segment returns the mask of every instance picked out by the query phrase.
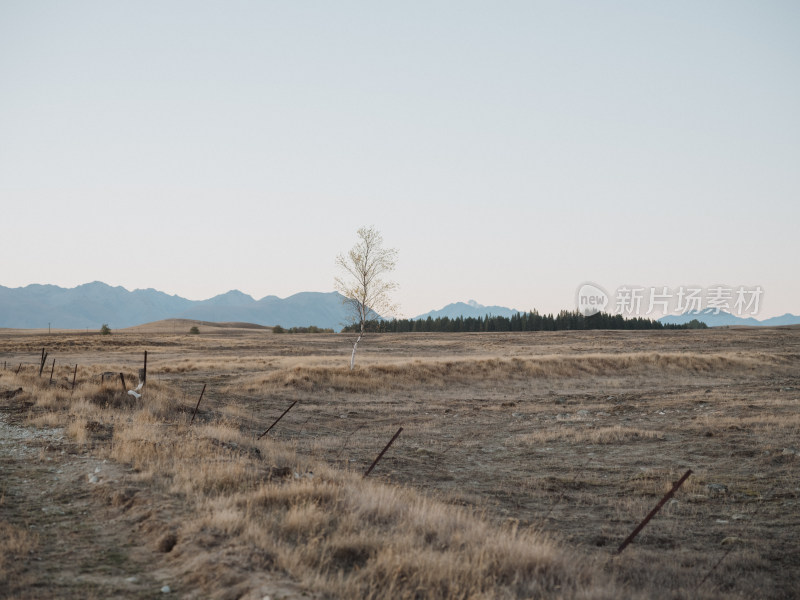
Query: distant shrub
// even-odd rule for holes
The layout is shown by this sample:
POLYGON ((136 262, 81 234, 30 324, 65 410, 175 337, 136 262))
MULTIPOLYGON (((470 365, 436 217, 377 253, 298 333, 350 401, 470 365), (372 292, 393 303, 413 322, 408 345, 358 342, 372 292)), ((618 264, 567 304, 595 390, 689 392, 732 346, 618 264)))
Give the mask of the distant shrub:
POLYGON ((200 332, 197 326, 192 326, 189 331, 190 334, 199 334, 200 332))
POLYGON ((288 329, 288 333, 333 333, 333 329, 325 328, 320 328, 314 325, 306 327, 292 327, 288 329))
POLYGON ((279 325, 273 327, 273 333, 288 333, 292 334, 301 333, 333 333, 335 330, 328 328, 321 328, 316 326, 300 327, 296 327, 284 328, 279 325))
POLYGON ((103 324, 100 329, 100 334, 103 335, 109 335, 111 334, 111 330, 107 324, 103 324))

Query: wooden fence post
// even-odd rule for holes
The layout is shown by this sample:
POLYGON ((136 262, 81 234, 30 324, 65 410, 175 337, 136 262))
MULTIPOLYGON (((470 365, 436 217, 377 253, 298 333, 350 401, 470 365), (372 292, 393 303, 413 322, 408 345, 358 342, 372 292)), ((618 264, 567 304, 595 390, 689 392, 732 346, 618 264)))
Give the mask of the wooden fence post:
POLYGON ((190 424, 190 426, 193 422, 197 413, 199 406, 204 394, 206 387, 207 384, 204 383, 202 390, 194 411, 193 414, 190 424))
POLYGON ((298 401, 296 399, 273 423, 266 431, 255 439, 259 440, 267 434, 291 409, 298 401))
POLYGON ((692 473, 690 468, 678 481, 674 483, 672 489, 668 491, 660 501, 625 540, 620 545, 616 551, 615 554, 619 555, 626 548, 653 517, 672 496, 692 473))
POLYGON ((364 474, 363 477, 366 478, 371 472, 385 453, 400 434, 404 430, 401 426, 398 430, 380 453, 376 458, 371 465, 364 474))

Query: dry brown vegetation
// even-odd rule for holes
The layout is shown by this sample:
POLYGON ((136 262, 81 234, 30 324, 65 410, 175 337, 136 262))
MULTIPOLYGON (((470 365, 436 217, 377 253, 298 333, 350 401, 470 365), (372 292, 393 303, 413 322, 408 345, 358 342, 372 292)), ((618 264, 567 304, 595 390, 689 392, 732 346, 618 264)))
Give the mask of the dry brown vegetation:
MULTIPOLYGON (((0 411, 21 422, 45 428, 65 426, 69 442, 45 444, 27 459, 34 466, 65 460, 59 451, 116 464, 120 473, 91 487, 91 496, 126 538, 126 556, 116 576, 78 588, 63 587, 59 596, 78 597, 88 589, 98 595, 153 596, 144 581, 167 582, 183 597, 261 597, 266 591, 279 596, 441 598, 792 597, 800 581, 797 559, 797 442, 800 426, 798 366, 800 332, 791 329, 678 332, 573 332, 526 334, 381 335, 369 338, 355 372, 347 369, 347 342, 334 335, 280 336, 235 328, 230 335, 177 336, 165 331, 96 337, 0 335, 0 349, 9 369, 0 372, 0 391, 22 387, 25 393, 0 402, 0 411), (675 497, 619 558, 612 551, 687 467, 695 472, 675 497), (150 350, 147 390, 138 402, 123 392, 118 377, 99 382, 103 372, 123 373, 133 387, 143 348, 150 350), (45 343, 58 361, 52 386, 47 369, 40 379, 34 351, 45 343), (405 430, 368 480, 360 474, 401 424, 405 430), (293 400, 301 401, 265 438, 255 440, 293 400), (163 557, 167 560, 138 584, 126 584, 122 574, 145 573, 163 557), (202 383, 210 385, 194 424, 189 424, 202 383), (71 367, 81 363, 76 390, 71 389, 71 367)), ((44 552, 41 535, 1 504, 0 521, 19 540, 0 550, 0 579, 22 596, 48 577, 22 556, 44 552)))
POLYGON ((28 583, 25 579, 21 577, 22 563, 38 545, 36 535, 24 528, 0 520, 0 590, 9 589, 22 583, 28 583))
POLYGON ((505 359, 498 358, 416 361, 403 363, 371 364, 352 372, 341 367, 318 366, 314 367, 302 366, 280 369, 269 374, 244 382, 244 389, 251 391, 273 392, 281 386, 308 392, 317 392, 326 390, 367 393, 425 387, 443 388, 455 385, 469 385, 484 381, 498 382, 544 378, 565 378, 591 376, 628 375, 641 375, 653 370, 670 373, 720 373, 735 370, 750 371, 786 361, 773 356, 744 356, 731 353, 706 354, 694 353, 585 354, 579 357, 558 355, 505 359))
MULTIPOLYGON (((223 546, 251 555, 251 567, 286 572, 312 590, 333 597, 521 597, 586 593, 593 597, 614 597, 613 587, 601 573, 593 573, 540 533, 510 525, 494 526, 484 515, 426 497, 413 490, 362 478, 358 473, 335 469, 301 456, 285 444, 268 439, 257 441, 223 418, 210 419, 191 427, 188 408, 175 400, 176 392, 157 382, 148 385, 146 401, 132 402, 116 385, 87 382, 72 390, 44 387, 40 377, 12 375, 5 379, 30 391, 16 400, 29 403, 29 421, 52 426, 53 421, 67 422, 67 432, 78 445, 132 468, 131 480, 186 503, 189 514, 178 523, 162 524, 173 532, 167 545, 178 568, 197 569, 196 554, 223 546), (182 564, 181 557, 191 558, 190 564, 182 564)), ((202 590, 185 589, 183 594, 222 594, 231 581, 222 575, 202 581, 202 590)), ((5 523, 10 532, 5 548, 14 557, 31 549, 16 532, 27 532, 5 523)), ((110 489, 112 502, 120 501, 110 489)), ((163 536, 156 544, 164 549, 163 536)))

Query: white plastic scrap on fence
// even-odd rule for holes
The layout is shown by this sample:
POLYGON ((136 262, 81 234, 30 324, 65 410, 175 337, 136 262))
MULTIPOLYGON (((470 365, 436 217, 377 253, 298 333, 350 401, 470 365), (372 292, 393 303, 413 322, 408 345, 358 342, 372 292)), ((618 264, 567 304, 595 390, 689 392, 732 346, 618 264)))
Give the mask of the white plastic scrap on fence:
POLYGON ((144 381, 140 381, 138 385, 135 389, 131 390, 127 390, 129 391, 127 393, 137 399, 141 398, 141 393, 139 393, 144 385, 144 381))

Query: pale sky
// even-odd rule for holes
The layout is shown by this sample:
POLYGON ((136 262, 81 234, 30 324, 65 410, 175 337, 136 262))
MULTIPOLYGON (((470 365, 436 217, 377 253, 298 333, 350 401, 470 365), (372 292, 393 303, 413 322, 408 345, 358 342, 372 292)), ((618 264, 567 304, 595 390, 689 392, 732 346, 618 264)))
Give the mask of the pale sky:
POLYGON ((514 2, 140 1, 0 1, 0 286, 48 283, 69 287, 96 280, 132 289, 150 287, 200 300, 235 288, 256 297, 333 289, 335 255, 352 247, 358 227, 373 224, 399 253, 397 300, 405 317, 473 298, 481 303, 549 312, 574 308, 576 288, 588 280, 611 290, 620 286, 761 286, 764 291, 759 319, 800 309, 800 3, 793 1, 514 2))

